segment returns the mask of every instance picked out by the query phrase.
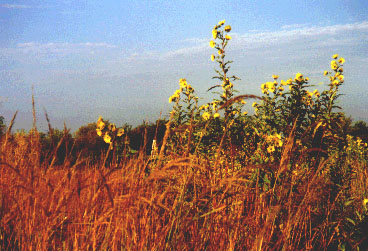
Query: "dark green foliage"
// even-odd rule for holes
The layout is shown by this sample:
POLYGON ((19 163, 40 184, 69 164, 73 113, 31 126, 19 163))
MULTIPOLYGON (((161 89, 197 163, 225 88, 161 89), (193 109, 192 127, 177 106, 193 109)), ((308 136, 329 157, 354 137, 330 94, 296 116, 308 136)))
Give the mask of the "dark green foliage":
POLYGON ((0 136, 2 136, 5 132, 6 127, 5 122, 5 120, 3 116, 0 116, 0 136))
POLYGON ((364 121, 356 121, 350 129, 349 132, 349 134, 355 137, 357 137, 361 138, 364 142, 368 142, 368 127, 366 122, 364 121))
POLYGON ((80 127, 75 134, 75 153, 79 153, 83 156, 81 157, 86 157, 90 160, 92 161, 96 161, 100 159, 102 153, 108 149, 108 145, 103 141, 103 139, 96 134, 96 123, 91 123, 87 125, 80 127))
POLYGON ((137 151, 141 149, 141 148, 145 148, 147 154, 150 154, 152 146, 152 143, 153 139, 156 139, 158 143, 161 142, 163 137, 165 133, 166 127, 165 125, 167 121, 165 120, 157 120, 157 122, 155 123, 150 123, 148 124, 144 123, 131 130, 127 131, 128 136, 130 140, 130 146, 132 149, 137 151), (143 145, 146 143, 146 146, 143 145), (145 138, 146 136, 146 140, 145 142, 145 138))

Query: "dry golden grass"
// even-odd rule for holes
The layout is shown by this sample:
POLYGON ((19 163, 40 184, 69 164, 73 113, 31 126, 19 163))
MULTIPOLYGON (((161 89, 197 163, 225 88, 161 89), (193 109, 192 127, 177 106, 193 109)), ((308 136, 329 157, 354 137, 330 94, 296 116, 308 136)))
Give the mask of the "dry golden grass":
POLYGON ((72 166, 67 165, 49 167, 46 163, 40 163, 40 151, 37 133, 31 133, 27 138, 19 138, 8 141, 0 156, 0 220, 0 250, 160 250, 164 249, 177 250, 308 250, 315 249, 325 250, 335 246, 341 235, 344 219, 336 215, 339 198, 349 192, 349 197, 356 198, 355 204, 360 202, 368 190, 367 181, 368 176, 366 166, 358 162, 353 162, 355 177, 348 187, 335 187, 328 176, 329 169, 337 160, 332 157, 319 164, 317 168, 304 168, 289 174, 284 165, 264 166, 244 166, 241 170, 222 177, 213 170, 214 164, 205 159, 190 155, 186 157, 169 155, 163 157, 159 166, 141 153, 117 168, 102 168, 102 164, 89 165, 81 159, 72 166), (250 185, 251 174, 267 168, 280 170, 278 180, 266 193, 258 186, 258 177, 255 186, 250 185))

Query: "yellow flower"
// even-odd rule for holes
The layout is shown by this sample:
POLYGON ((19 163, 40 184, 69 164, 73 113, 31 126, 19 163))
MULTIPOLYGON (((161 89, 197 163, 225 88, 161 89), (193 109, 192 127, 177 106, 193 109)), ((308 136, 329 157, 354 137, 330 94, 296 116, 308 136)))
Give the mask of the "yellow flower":
POLYGON ((288 83, 283 80, 281 80, 281 85, 284 85, 282 86, 286 85, 288 85, 286 84, 288 83))
POLYGON ((186 79, 181 78, 179 81, 179 84, 181 88, 186 88, 187 87, 187 83, 186 79))
POLYGON ((335 60, 332 60, 331 63, 331 68, 332 70, 336 70, 338 67, 338 66, 335 60))
POLYGON ((241 101, 241 104, 246 104, 247 103, 243 98, 241 101))
POLYGON ((215 101, 212 105, 213 110, 216 110, 216 107, 217 105, 215 101))
POLYGON ((253 102, 252 107, 256 107, 258 105, 257 102, 253 102))
POLYGON ((219 55, 222 55, 223 54, 223 50, 219 49, 218 52, 219 55))
POLYGON ((219 22, 218 25, 220 25, 220 26, 224 24, 225 22, 225 20, 223 20, 219 22))
POLYGON ((96 129, 96 132, 98 136, 102 136, 102 131, 100 129, 96 129))
POLYGON ((97 122, 97 127, 98 129, 103 130, 105 127, 105 123, 101 120, 97 122))
POLYGON ((303 75, 301 73, 297 73, 295 79, 297 81, 302 81, 303 79, 303 75))
POLYGON ((363 200, 363 205, 366 207, 368 203, 368 199, 367 198, 363 200))
POLYGON ((313 95, 313 93, 308 91, 307 90, 307 94, 310 99, 313 95))
POLYGON ((232 26, 229 25, 225 26, 224 30, 227 32, 230 32, 231 31, 231 27, 232 26))
POLYGON ((179 96, 182 90, 181 89, 177 89, 174 94, 174 96, 180 97, 179 96))
POLYGON ((214 41, 210 41, 209 45, 210 43, 210 47, 214 48, 216 44, 214 41))
POLYGON ((212 54, 211 57, 211 61, 214 61, 215 59, 215 55, 212 54))
POLYGON ((331 83, 334 85, 338 85, 339 83, 339 81, 338 80, 335 80, 331 83))
POLYGON ((341 64, 344 64, 345 60, 345 59, 341 57, 338 62, 341 64))
POLYGON ((220 117, 220 114, 219 113, 215 113, 214 116, 214 118, 220 117))
POLYGON ((344 76, 343 75, 339 75, 338 78, 342 83, 344 80, 344 76))
POLYGON ((212 33, 213 39, 216 39, 218 34, 217 30, 213 29, 215 30, 212 30, 212 33))
POLYGON ((337 58, 339 55, 338 54, 334 54, 332 57, 333 59, 337 59, 337 58))
POLYGON ((306 76, 305 81, 309 81, 309 78, 307 77, 306 76))
POLYGON ((117 134, 118 137, 122 136, 124 133, 125 132, 123 128, 119 128, 117 134))
POLYGON ((204 120, 208 120, 211 116, 210 113, 206 112, 204 112, 202 116, 204 120))
POLYGON ((280 86, 279 89, 279 91, 284 91, 284 87, 282 86, 280 86))
POLYGON ((169 102, 170 104, 173 100, 173 97, 171 95, 169 98, 169 102))
POLYGON ((115 124, 109 124, 108 127, 109 130, 113 132, 117 129, 116 128, 115 124))
POLYGON ((231 40, 232 38, 230 35, 226 35, 225 38, 227 40, 231 40))
POLYGON ((111 136, 110 136, 106 133, 104 136, 104 140, 106 143, 110 143, 111 141, 111 136))
POLYGON ((279 147, 282 147, 283 143, 280 139, 278 143, 279 147))
POLYGON ((272 75, 272 78, 276 80, 277 79, 280 77, 277 75, 272 75))
POLYGON ((266 86, 268 90, 268 91, 273 92, 275 91, 275 84, 276 83, 268 82, 267 81, 266 86))
POLYGON ((267 149, 267 152, 271 153, 275 151, 275 147, 271 145, 271 147, 270 145, 267 149))
POLYGON ((324 76, 327 76, 328 75, 328 71, 324 71, 324 76))
POLYGON ((321 95, 320 94, 316 88, 313 92, 313 93, 317 98, 321 95))
POLYGON ((247 115, 248 113, 248 111, 246 111, 242 113, 244 114, 242 115, 247 115))

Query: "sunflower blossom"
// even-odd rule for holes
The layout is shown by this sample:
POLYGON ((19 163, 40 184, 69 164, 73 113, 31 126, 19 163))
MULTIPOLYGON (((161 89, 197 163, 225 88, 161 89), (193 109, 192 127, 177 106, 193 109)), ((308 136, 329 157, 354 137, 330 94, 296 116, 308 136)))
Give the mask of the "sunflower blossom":
POLYGON ((212 29, 212 33, 213 39, 216 39, 218 34, 218 32, 215 28, 213 31, 212 29))
POLYGON ((331 68, 332 70, 336 70, 338 67, 338 66, 335 60, 332 60, 331 63, 331 68))
POLYGON ((301 73, 297 73, 295 79, 295 80, 300 81, 304 80, 303 79, 303 75, 301 73))
POLYGON ((107 143, 111 143, 111 136, 106 133, 104 136, 104 141, 107 143))
POLYGON ((204 120, 208 120, 211 116, 210 113, 206 112, 204 112, 202 116, 204 120))
POLYGON ((232 26, 229 25, 225 26, 224 30, 227 32, 230 32, 231 31, 231 27, 232 26))

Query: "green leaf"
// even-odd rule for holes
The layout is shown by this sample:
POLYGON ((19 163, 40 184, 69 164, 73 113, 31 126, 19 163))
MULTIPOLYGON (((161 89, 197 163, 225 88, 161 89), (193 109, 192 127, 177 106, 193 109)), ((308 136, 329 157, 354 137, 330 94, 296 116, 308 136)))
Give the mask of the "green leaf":
POLYGON ((353 224, 355 227, 355 222, 351 219, 350 218, 346 218, 346 220, 353 224))
POLYGON ((344 206, 349 206, 352 202, 353 204, 354 200, 348 200, 350 201, 346 201, 344 204, 344 206))

